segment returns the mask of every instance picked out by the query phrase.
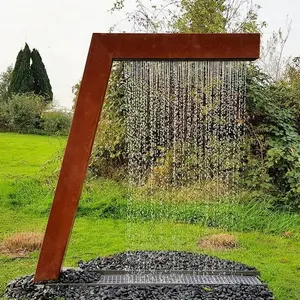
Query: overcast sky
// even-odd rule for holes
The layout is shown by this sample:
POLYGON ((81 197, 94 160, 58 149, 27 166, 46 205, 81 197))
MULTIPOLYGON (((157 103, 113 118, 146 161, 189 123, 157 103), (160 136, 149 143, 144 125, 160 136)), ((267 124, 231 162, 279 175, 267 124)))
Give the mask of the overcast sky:
MULTIPOLYGON (((118 22, 123 17, 120 13, 112 16, 108 11, 114 1, 109 0, 0 0, 0 39, 1 43, 0 72, 5 71, 8 65, 13 64, 18 53, 26 41, 31 48, 37 48, 41 54, 49 75, 53 89, 55 99, 62 106, 71 107, 73 97, 71 88, 82 76, 91 36, 93 32, 107 32, 111 26, 118 22)), ((300 55, 300 45, 299 41, 300 23, 299 13, 300 9, 300 0, 257 0, 256 2, 261 5, 260 18, 268 23, 268 28, 264 31, 268 34, 285 25, 287 14, 292 20, 292 31, 286 49, 285 55, 295 56, 300 55)), ((126 0, 131 3, 136 0, 126 0)))

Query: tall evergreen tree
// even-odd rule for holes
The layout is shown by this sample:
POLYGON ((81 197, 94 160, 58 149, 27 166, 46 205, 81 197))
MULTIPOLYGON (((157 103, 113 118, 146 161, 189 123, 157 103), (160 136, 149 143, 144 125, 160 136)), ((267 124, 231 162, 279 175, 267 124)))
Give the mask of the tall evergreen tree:
POLYGON ((38 50, 34 49, 33 50, 31 54, 32 59, 32 63, 31 68, 34 80, 34 93, 43 96, 47 102, 49 102, 53 100, 53 95, 52 88, 45 66, 39 53, 38 50))
POLYGON ((11 80, 8 90, 8 92, 10 96, 15 93, 17 94, 20 87, 22 78, 20 75, 21 68, 23 61, 23 49, 21 49, 18 54, 16 60, 15 66, 12 73, 11 80))
POLYGON ((10 95, 15 94, 21 94, 31 92, 33 91, 34 81, 30 65, 31 63, 31 52, 29 47, 26 42, 24 49, 20 51, 17 57, 15 66, 12 75, 11 82, 9 88, 9 93, 10 95))

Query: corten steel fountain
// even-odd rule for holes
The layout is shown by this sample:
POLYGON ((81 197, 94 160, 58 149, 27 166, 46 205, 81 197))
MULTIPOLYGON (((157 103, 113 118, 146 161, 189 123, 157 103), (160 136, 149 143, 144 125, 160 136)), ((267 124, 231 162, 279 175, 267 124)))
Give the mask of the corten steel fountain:
POLYGON ((260 44, 260 34, 254 34, 94 34, 92 39, 71 128, 52 207, 36 271, 34 279, 35 282, 53 280, 58 279, 74 221, 86 173, 95 135, 99 120, 113 61, 120 60, 218 60, 241 60, 251 61, 259 58, 260 44))
MULTIPOLYGON (((246 87, 246 76, 247 66, 243 61, 259 58, 260 35, 256 34, 94 34, 92 40, 69 138, 50 216, 35 276, 31 275, 18 278, 8 284, 5 294, 9 299, 51 299, 62 298, 67 300, 82 299, 121 299, 144 300, 155 299, 172 300, 193 299, 198 300, 253 299, 274 300, 273 295, 260 280, 256 269, 234 261, 229 261, 206 255, 176 251, 131 251, 78 263, 79 269, 60 270, 72 228, 103 103, 113 61, 121 60, 126 84, 122 105, 126 108, 126 153, 128 157, 128 179, 139 186, 143 186, 145 165, 149 164, 152 173, 155 161, 170 153, 162 150, 172 146, 172 171, 169 177, 175 189, 186 180, 190 183, 221 178, 230 188, 240 174, 240 152, 244 130, 246 87), (188 169, 180 170, 181 158, 191 158, 195 154, 197 161, 191 165, 196 170, 195 174, 188 169), (212 153, 216 153, 217 163, 214 157, 212 153)), ((169 183, 163 182, 164 191, 169 183)), ((126 217, 132 218, 129 210, 126 217)), ((132 236, 127 236, 127 241, 131 241, 132 236)), ((132 201, 128 197, 128 208, 132 201)), ((158 214, 168 213, 166 209, 158 214)), ((166 208, 161 201, 160 207, 166 208)))

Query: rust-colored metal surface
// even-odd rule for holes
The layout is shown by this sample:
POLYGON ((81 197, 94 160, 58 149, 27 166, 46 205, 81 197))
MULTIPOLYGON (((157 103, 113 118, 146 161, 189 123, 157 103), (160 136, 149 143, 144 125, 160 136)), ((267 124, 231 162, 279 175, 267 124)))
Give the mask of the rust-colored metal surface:
POLYGON ((93 34, 89 52, 79 94, 66 149, 50 215, 34 279, 36 282, 57 279, 59 275, 73 225, 86 173, 94 139, 101 112, 113 60, 134 60, 138 59, 175 60, 254 60, 259 58, 260 44, 260 34, 254 34, 93 34))

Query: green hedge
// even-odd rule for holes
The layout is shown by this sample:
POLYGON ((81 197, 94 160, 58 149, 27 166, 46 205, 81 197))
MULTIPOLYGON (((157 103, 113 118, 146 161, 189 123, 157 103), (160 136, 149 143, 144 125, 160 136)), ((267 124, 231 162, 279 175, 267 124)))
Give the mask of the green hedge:
POLYGON ((0 103, 0 131, 7 131, 30 134, 51 135, 68 135, 71 124, 72 114, 64 111, 50 111, 44 98, 32 93, 27 94, 14 95, 6 102, 0 103))

